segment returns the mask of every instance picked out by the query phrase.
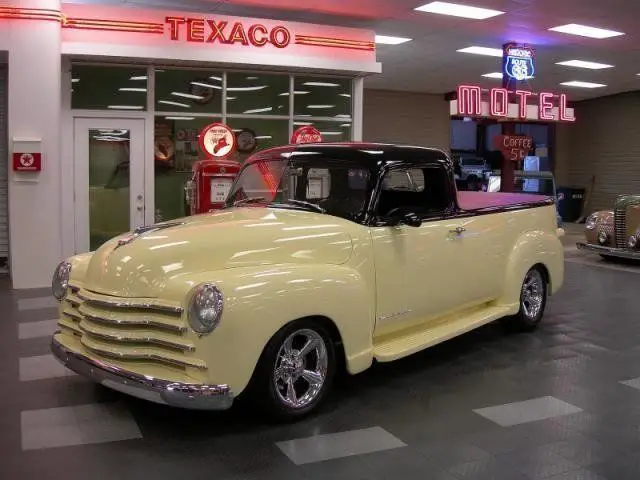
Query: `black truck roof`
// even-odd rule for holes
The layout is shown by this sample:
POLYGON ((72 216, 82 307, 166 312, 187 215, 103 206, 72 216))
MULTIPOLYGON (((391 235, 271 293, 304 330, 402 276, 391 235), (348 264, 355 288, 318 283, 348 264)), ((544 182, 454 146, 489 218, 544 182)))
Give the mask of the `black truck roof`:
POLYGON ((449 165, 450 161, 445 153, 441 149, 423 147, 382 143, 356 142, 338 142, 334 143, 321 143, 290 145, 271 148, 260 152, 252 156, 250 161, 258 160, 275 155, 286 153, 291 154, 297 152, 317 152, 331 157, 335 159, 370 161, 379 165, 380 161, 384 164, 392 163, 415 162, 440 164, 444 163, 449 165))

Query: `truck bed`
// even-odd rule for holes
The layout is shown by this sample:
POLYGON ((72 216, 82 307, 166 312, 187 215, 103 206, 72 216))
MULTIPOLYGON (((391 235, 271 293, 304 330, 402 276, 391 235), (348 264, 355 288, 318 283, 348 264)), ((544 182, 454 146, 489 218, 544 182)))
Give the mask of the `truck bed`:
POLYGON ((540 205, 553 203, 553 199, 547 196, 534 194, 515 193, 471 191, 457 191, 458 206, 463 210, 468 211, 496 210, 523 207, 530 207, 536 204, 540 205))

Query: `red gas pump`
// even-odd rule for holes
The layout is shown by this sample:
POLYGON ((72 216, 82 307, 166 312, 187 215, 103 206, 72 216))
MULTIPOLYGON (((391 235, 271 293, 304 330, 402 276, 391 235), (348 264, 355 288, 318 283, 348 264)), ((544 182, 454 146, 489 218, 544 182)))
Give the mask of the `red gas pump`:
POLYGON ((195 162, 192 167, 192 178, 185 187, 185 199, 187 206, 188 214, 193 215, 203 213, 222 208, 231 189, 233 182, 241 167, 240 163, 227 159, 236 150, 236 137, 229 126, 219 123, 213 123, 204 128, 199 136, 200 147, 208 158, 195 162))

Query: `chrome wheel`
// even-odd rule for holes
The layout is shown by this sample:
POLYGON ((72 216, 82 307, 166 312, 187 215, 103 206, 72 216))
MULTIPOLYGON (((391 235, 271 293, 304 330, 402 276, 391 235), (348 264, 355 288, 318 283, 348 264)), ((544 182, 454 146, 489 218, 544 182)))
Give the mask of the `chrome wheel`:
POLYGON ((544 280, 540 271, 536 269, 532 269, 527 274, 523 283, 521 294, 521 305, 524 315, 530 320, 536 320, 543 308, 545 292, 545 285, 544 280))
POLYGON ((301 409, 312 403, 320 394, 327 378, 328 362, 327 347, 323 338, 319 333, 311 329, 302 329, 294 332, 287 337, 278 351, 273 376, 275 391, 280 401, 287 406, 294 409, 301 409))

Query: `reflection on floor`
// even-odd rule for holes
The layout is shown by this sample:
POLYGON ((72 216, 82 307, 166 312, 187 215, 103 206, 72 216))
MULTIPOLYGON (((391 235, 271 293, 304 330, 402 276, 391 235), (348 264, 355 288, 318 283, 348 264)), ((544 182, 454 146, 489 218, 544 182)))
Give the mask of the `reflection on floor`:
POLYGON ((447 480, 466 479, 638 480, 640 474, 640 374, 639 269, 627 271, 568 261, 566 284, 561 294, 551 300, 545 324, 534 334, 508 335, 497 325, 491 325, 407 359, 374 367, 371 371, 339 383, 334 397, 317 416, 293 425, 270 425, 237 408, 225 413, 179 411, 134 400, 92 384, 58 366, 49 355, 48 344, 56 312, 45 291, 14 293, 5 288, 0 291, 0 308, 4 313, 0 327, 0 381, 4 388, 0 400, 0 479, 138 479, 171 480, 178 478, 327 480, 332 479, 394 479, 447 480))

